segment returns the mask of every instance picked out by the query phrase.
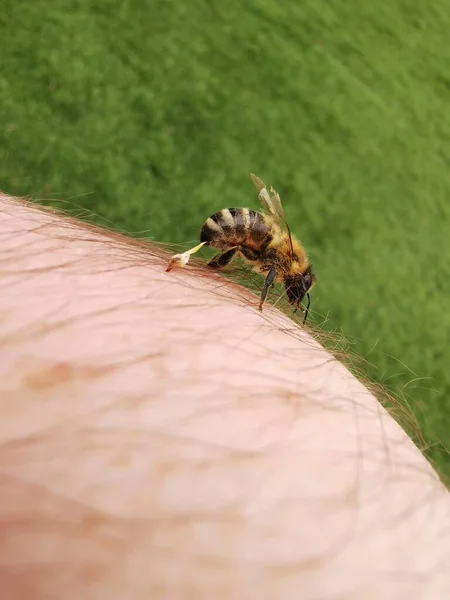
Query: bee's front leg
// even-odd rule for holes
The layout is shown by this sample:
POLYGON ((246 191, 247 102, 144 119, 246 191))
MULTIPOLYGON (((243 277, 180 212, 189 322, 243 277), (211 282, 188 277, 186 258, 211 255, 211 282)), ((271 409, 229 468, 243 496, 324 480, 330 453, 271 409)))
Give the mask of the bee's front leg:
POLYGON ((275 279, 276 273, 276 271, 275 266, 271 266, 265 281, 263 289, 261 293, 259 306, 259 310, 261 311, 269 289, 273 284, 275 279))
POLYGON ((300 302, 297 302, 296 306, 293 312, 294 314, 299 310, 303 313, 305 312, 305 308, 303 306, 300 302))

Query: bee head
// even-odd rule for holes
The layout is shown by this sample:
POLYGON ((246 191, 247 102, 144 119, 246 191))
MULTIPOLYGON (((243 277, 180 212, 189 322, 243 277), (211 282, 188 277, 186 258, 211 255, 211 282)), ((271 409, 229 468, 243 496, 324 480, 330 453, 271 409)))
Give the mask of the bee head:
POLYGON ((307 307, 305 312, 304 323, 307 317, 310 303, 309 291, 314 284, 316 279, 311 267, 307 267, 309 268, 302 274, 290 276, 285 279, 285 287, 288 300, 291 304, 295 304, 298 309, 303 299, 306 295, 308 299, 307 307))

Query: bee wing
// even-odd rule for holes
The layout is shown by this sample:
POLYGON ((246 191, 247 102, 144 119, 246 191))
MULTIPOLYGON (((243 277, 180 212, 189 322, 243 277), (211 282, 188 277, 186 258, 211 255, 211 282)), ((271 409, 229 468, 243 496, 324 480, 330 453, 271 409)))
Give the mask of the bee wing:
POLYGON ((264 206, 269 213, 281 227, 283 225, 288 228, 286 217, 279 194, 272 188, 270 190, 273 195, 271 197, 263 181, 252 173, 251 176, 253 182, 258 192, 258 196, 264 206))
POLYGON ((274 219, 277 224, 282 230, 283 226, 287 232, 289 237, 291 256, 295 255, 294 254, 292 239, 289 227, 279 194, 271 187, 272 197, 269 193, 263 181, 251 172, 252 180, 258 192, 258 196, 261 201, 268 212, 274 219))

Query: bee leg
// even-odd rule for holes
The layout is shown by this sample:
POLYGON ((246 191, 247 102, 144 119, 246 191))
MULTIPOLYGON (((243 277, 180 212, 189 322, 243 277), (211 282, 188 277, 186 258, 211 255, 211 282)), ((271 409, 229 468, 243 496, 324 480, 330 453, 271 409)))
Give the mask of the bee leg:
POLYGON ((300 302, 297 302, 296 307, 293 312, 293 314, 297 313, 298 309, 299 310, 303 313, 305 312, 305 308, 303 306, 300 302))
POLYGON ((265 281, 263 289, 261 293, 259 306, 259 310, 261 311, 269 289, 273 284, 275 279, 276 274, 276 270, 274 265, 270 269, 265 281))
POLYGON ((219 269, 225 267, 229 263, 236 253, 239 247, 234 247, 230 249, 213 257, 208 263, 208 267, 219 269))

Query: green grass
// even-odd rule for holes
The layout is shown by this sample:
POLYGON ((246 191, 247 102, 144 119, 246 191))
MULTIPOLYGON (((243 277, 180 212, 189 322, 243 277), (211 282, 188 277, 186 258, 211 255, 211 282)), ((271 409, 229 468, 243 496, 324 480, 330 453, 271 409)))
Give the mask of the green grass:
POLYGON ((326 329, 342 331, 356 341, 354 349, 373 364, 367 374, 406 392, 442 472, 450 476, 450 462, 446 451, 450 446, 450 43, 450 3, 446 0, 427 3, 386 0, 374 3, 352 0, 258 1, 100 0, 94 4, 86 0, 58 2, 3 0, 0 15, 1 38, 0 87, 0 187, 9 193, 70 200, 110 220, 119 229, 142 231, 161 241, 190 242, 197 239, 199 226, 210 213, 226 206, 258 206, 248 174, 252 170, 281 193, 293 230, 310 250, 319 278, 313 305, 318 323, 327 315, 326 329))

